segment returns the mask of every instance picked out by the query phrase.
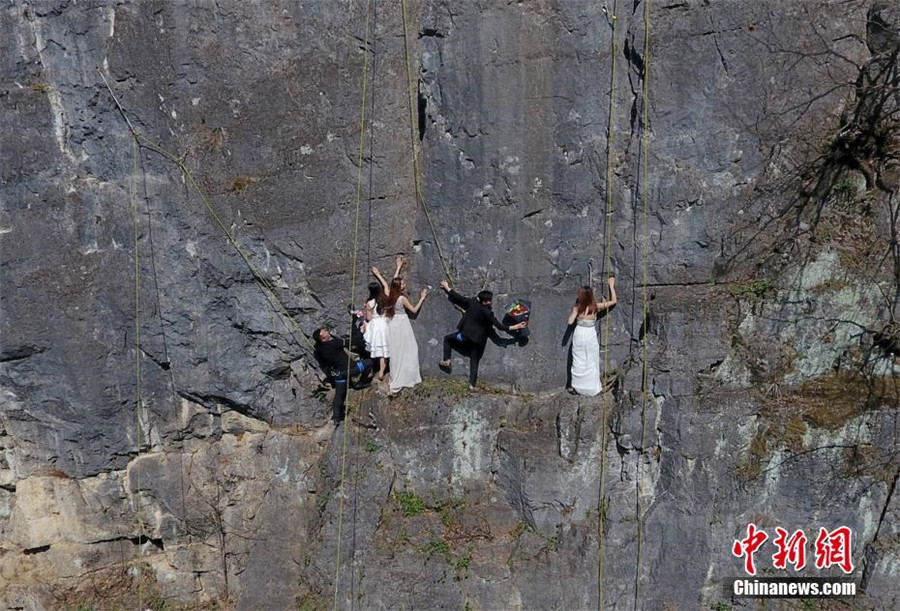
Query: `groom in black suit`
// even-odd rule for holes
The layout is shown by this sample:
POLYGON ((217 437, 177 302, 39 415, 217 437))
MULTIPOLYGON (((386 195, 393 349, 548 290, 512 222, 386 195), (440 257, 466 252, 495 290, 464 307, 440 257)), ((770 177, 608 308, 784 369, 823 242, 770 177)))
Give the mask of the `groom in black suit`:
POLYGON ((465 297, 451 289, 447 280, 442 280, 441 287, 447 294, 450 301, 465 311, 457 326, 457 331, 445 336, 443 342, 443 359, 438 366, 447 373, 451 373, 451 349, 470 358, 469 387, 473 391, 476 386, 479 366, 488 338, 495 335, 494 327, 507 333, 521 329, 528 325, 524 322, 509 326, 505 325, 494 316, 492 309, 492 292, 485 290, 478 293, 477 298, 465 297))

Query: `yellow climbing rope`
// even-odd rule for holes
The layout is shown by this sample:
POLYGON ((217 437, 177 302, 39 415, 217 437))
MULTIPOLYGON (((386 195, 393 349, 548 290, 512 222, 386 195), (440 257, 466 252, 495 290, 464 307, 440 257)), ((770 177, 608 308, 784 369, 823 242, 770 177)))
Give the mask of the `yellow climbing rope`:
MULTIPOLYGON (((138 172, 138 159, 139 149, 137 141, 132 137, 132 177, 130 191, 132 210, 134 248, 134 318, 135 387, 135 436, 136 456, 140 457, 142 444, 142 409, 141 348, 140 323, 141 314, 140 293, 140 261, 139 238, 140 212, 137 194, 138 172)), ((142 512, 140 505, 141 471, 138 466, 135 473, 136 483, 136 490, 131 491, 138 531, 138 552, 140 555, 140 547, 144 532, 142 512)), ((142 575, 139 574, 137 587, 138 601, 138 607, 143 608, 143 598, 142 575)))
POLYGON ((641 343, 642 357, 641 395, 642 395, 640 452, 636 467, 636 502, 637 550, 635 581, 634 610, 638 610, 640 601, 642 580, 643 523, 641 496, 642 477, 641 472, 641 463, 644 451, 646 432, 646 411, 649 388, 648 338, 650 333, 649 324, 648 278, 649 233, 648 226, 649 193, 648 189, 649 121, 650 49, 650 0, 644 0, 644 48, 641 125, 641 144, 639 176, 639 183, 641 187, 642 213, 642 244, 641 248, 642 270, 642 323, 644 330, 641 343))
MULTIPOLYGON (((608 273, 612 271, 611 247, 612 241, 612 218, 613 184, 614 175, 613 164, 614 122, 616 77, 618 0, 615 0, 612 14, 609 18, 612 26, 611 42, 610 47, 611 61, 609 105, 609 113, 607 133, 606 196, 604 249, 606 261, 605 266, 608 273)), ((601 455, 600 478, 598 498, 598 609, 602 611, 604 607, 604 555, 603 542, 606 507, 605 500, 606 437, 609 391, 605 388, 602 394, 601 435, 601 455)), ((604 363, 604 376, 609 370, 609 342, 611 313, 607 312, 604 318, 603 343, 604 363)))
MULTIPOLYGON (((350 291, 350 304, 355 304, 355 297, 359 236, 359 229, 362 194, 363 160, 365 128, 365 114, 369 61, 369 47, 370 19, 372 0, 367 1, 363 54, 363 62, 359 127, 359 147, 357 161, 357 167, 355 223, 350 291)), ((341 568, 341 540, 343 521, 344 497, 346 465, 347 435, 348 427, 346 423, 342 428, 341 455, 341 466, 338 497, 339 502, 335 562, 335 572, 333 586, 333 610, 337 611, 341 568)), ((346 379, 345 412, 349 403, 351 385, 351 373, 352 359, 348 353, 346 379)), ((354 322, 352 313, 348 338, 352 339, 354 322)))
POLYGON ((410 135, 413 158, 413 169, 415 194, 417 205, 421 205, 430 228, 438 255, 446 278, 452 285, 453 279, 448 265, 442 250, 426 200, 422 192, 420 175, 419 154, 415 127, 416 123, 414 110, 416 97, 413 86, 411 57, 408 30, 406 0, 401 0, 401 7, 405 57, 408 91, 407 99, 408 103, 410 135))

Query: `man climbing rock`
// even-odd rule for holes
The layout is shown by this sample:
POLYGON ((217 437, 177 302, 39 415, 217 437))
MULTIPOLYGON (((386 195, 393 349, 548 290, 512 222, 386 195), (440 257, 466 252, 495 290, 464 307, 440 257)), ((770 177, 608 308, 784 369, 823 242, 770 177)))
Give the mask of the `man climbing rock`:
POLYGON ((336 425, 344 420, 345 412, 344 406, 347 394, 348 377, 357 379, 357 387, 371 381, 373 374, 371 360, 365 359, 354 361, 348 358, 348 353, 344 350, 349 347, 347 340, 333 336, 329 330, 325 327, 316 330, 313 334, 315 345, 315 355, 324 371, 331 379, 335 387, 334 397, 332 402, 333 420, 336 425), (348 360, 351 368, 349 377, 347 373, 348 360))
POLYGON ((451 289, 447 280, 442 280, 441 287, 447 294, 450 302, 465 310, 456 331, 445 336, 443 342, 443 360, 439 362, 440 370, 451 373, 451 349, 470 358, 469 383, 470 390, 475 390, 477 381, 479 364, 489 337, 497 338, 494 328, 507 332, 516 331, 527 326, 528 322, 522 322, 508 327, 496 318, 491 308, 493 295, 491 291, 483 290, 475 297, 465 297, 451 289))

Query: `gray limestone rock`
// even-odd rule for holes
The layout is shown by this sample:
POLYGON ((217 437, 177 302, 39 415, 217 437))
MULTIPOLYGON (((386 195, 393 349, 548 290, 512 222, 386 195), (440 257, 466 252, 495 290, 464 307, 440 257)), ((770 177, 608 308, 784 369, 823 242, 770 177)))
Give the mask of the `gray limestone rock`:
MULTIPOLYGON (((168 608, 379 609, 645 609, 750 608, 723 588, 743 570, 730 549, 751 521, 767 530, 851 526, 858 609, 892 609, 898 604, 897 318, 900 272, 897 240, 900 137, 900 13, 891 1, 653 2, 648 56, 643 3, 431 1, 349 3, 34 0, 0 7, 0 332, 0 608, 132 608, 157 601, 168 608), (452 378, 438 372, 442 336, 456 326, 458 313, 435 289, 414 322, 424 383, 390 400, 379 387, 350 393, 351 418, 334 432, 328 424, 330 394, 310 352, 309 336, 323 323, 347 329, 346 306, 361 304, 372 265, 390 274, 398 253, 405 254, 410 294, 439 283, 446 268, 463 294, 491 287, 497 313, 514 298, 530 299, 534 309, 528 345, 489 344, 476 393, 464 387, 465 360, 455 356, 452 378), (600 322, 605 393, 595 399, 566 395, 565 318, 581 284, 601 285, 610 270, 618 276, 619 304, 600 322)), ((770 552, 757 559, 772 572, 770 552)))

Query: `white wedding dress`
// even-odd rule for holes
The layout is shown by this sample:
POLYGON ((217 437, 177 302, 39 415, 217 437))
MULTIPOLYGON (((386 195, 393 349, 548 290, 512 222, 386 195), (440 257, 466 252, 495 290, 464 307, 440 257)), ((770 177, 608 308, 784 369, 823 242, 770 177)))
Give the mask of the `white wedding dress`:
POLYGON ((378 309, 376 301, 373 299, 367 303, 372 313, 372 319, 368 322, 364 336, 367 348, 372 358, 390 357, 388 338, 388 320, 378 309))
POLYGON ((418 355, 418 347, 408 315, 403 305, 398 301, 395 307, 395 314, 388 322, 388 341, 391 358, 390 365, 390 392, 395 393, 406 387, 413 387, 421 382, 418 355))
POLYGON ((600 378, 600 347, 595 328, 596 320, 589 320, 577 319, 572 341, 571 385, 574 391, 580 395, 589 396, 594 396, 600 393, 602 389, 600 378))

